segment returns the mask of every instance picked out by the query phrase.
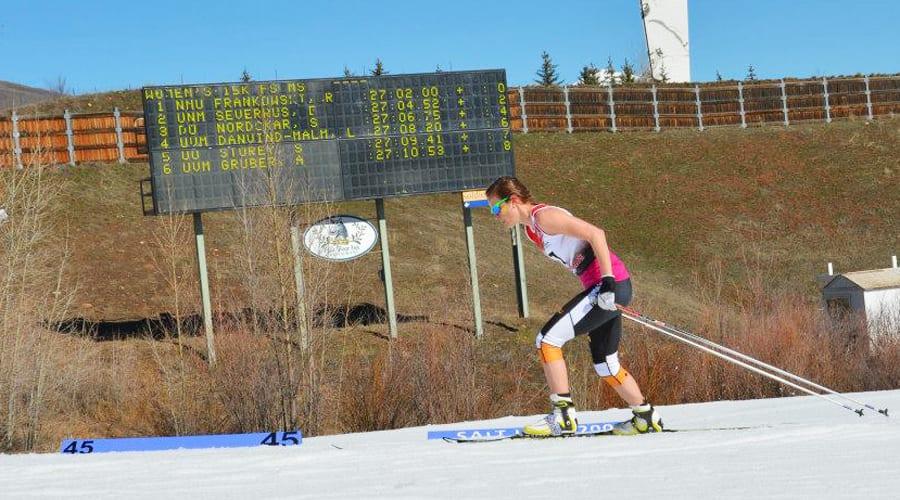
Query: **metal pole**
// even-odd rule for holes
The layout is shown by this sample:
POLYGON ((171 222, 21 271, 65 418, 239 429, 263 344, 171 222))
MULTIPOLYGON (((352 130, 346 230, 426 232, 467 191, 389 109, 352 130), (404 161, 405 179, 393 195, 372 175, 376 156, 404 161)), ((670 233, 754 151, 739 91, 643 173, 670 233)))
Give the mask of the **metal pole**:
POLYGON ((471 286, 472 286, 473 308, 476 338, 483 338, 483 329, 481 307, 476 255, 475 252, 474 237, 472 225, 471 209, 467 207, 463 207, 463 211, 466 239, 471 286))
POLYGON ((611 81, 607 83, 608 100, 610 108, 611 128, 611 133, 616 133, 617 129, 615 108, 614 95, 613 89, 611 81))
POLYGON ((826 115, 826 123, 831 123, 832 120, 830 110, 830 102, 829 98, 828 85, 826 77, 821 78, 823 82, 824 96, 824 102, 825 106, 824 107, 826 115))
POLYGON ((521 236, 521 227, 517 224, 511 230, 514 270, 516 282, 516 287, 519 316, 523 318, 529 318, 527 291, 527 285, 521 236))
POLYGON ((205 254, 205 241, 202 220, 202 213, 198 212, 193 214, 193 218, 200 285, 200 290, 202 305, 202 314, 207 342, 208 356, 208 364, 213 367, 216 363, 216 354, 214 342, 214 336, 211 312, 211 303, 206 259, 205 254))
POLYGON ((75 164, 75 153, 74 148, 71 115, 67 108, 64 112, 64 117, 66 124, 67 147, 69 159, 69 165, 74 166, 75 164))
POLYGON ((571 109, 570 108, 569 91, 568 86, 564 86, 563 89, 565 104, 567 124, 567 132, 572 133, 573 131, 571 109))
POLYGON ((738 82, 739 102, 740 107, 741 127, 746 128, 747 127, 745 111, 744 102, 743 90, 743 86, 741 82, 738 82))
POLYGON ((781 91, 782 95, 783 113, 784 119, 784 125, 789 127, 789 118, 785 83, 783 79, 781 79, 780 84, 781 91))
POLYGON ((118 159, 119 163, 126 163, 124 152, 124 143, 122 135, 121 118, 120 120, 121 115, 118 107, 115 107, 114 110, 115 130, 116 134, 116 140, 118 152, 118 159))
POLYGON ((17 169, 23 169, 22 158, 22 152, 20 142, 20 133, 18 127, 19 118, 16 112, 13 110, 12 117, 12 127, 13 151, 17 169))
POLYGON ((683 337, 675 333, 664 327, 660 326, 649 320, 623 311, 623 316, 637 323, 687 344, 696 348, 751 371, 813 396, 817 396, 845 409, 852 411, 862 416, 864 412, 860 409, 855 409, 828 397, 796 384, 776 375, 728 356, 727 355, 683 337))
POLYGON ((701 106, 700 91, 699 86, 695 85, 696 106, 697 110, 698 127, 700 131, 704 130, 702 110, 701 106))
POLYGON ((654 130, 657 132, 660 132, 659 115, 658 109, 657 90, 655 83, 651 88, 653 101, 653 113, 655 124, 654 130))
POLYGON ((821 390, 861 406, 868 408, 888 417, 888 409, 879 409, 809 380, 754 358, 711 341, 705 338, 669 325, 663 322, 645 316, 630 308, 619 306, 625 317, 646 326, 650 323, 656 328, 666 330, 670 333, 679 334, 681 339, 687 338, 728 355, 739 358, 789 378, 797 382, 806 384, 816 389, 821 390))
POLYGON ((867 111, 867 117, 869 121, 873 121, 873 108, 872 104, 870 84, 868 75, 864 76, 865 90, 867 111))
POLYGON ((389 326, 390 338, 397 338, 398 334, 393 289, 390 259, 387 224, 385 217, 384 200, 380 198, 376 200, 376 209, 379 225, 379 231, 380 245, 382 253, 382 277, 385 288, 386 307, 387 311, 389 326))
POLYGON ((527 118, 526 105, 524 91, 523 87, 518 87, 519 97, 519 101, 523 126, 523 133, 528 133, 528 125, 527 118))
POLYGON ((309 337, 307 325, 305 294, 305 289, 303 275, 303 267, 301 243, 301 238, 299 229, 293 222, 290 227, 292 250, 294 261, 294 271, 296 294, 296 316, 297 326, 300 336, 300 345, 303 350, 308 350, 309 346, 309 337))

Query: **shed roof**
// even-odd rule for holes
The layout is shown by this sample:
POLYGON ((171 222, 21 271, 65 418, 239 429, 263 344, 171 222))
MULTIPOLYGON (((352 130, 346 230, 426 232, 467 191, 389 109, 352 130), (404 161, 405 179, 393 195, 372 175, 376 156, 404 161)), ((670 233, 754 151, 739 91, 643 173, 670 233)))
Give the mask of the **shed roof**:
POLYGON ((836 283, 837 278, 843 277, 864 290, 874 290, 883 289, 900 288, 900 268, 888 268, 882 269, 852 272, 836 275, 823 287, 827 288, 836 283))

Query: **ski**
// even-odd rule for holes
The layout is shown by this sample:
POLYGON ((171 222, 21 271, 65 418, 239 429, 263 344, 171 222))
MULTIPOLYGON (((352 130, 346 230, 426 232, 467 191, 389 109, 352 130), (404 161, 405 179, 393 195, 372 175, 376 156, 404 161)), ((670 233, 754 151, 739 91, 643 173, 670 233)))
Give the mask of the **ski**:
MULTIPOLYGON (((602 430, 604 431, 586 432, 579 432, 572 434, 567 434, 556 436, 530 436, 522 433, 494 436, 456 437, 443 437, 444 442, 455 443, 483 443, 522 439, 533 440, 561 439, 582 438, 607 436, 622 437, 631 437, 629 436, 617 436, 610 430, 602 430)), ((695 432, 728 431, 757 429, 771 427, 768 425, 760 426, 743 426, 699 428, 675 429, 664 428, 662 433, 695 432)), ((659 434, 654 432, 645 434, 646 435, 659 434)))

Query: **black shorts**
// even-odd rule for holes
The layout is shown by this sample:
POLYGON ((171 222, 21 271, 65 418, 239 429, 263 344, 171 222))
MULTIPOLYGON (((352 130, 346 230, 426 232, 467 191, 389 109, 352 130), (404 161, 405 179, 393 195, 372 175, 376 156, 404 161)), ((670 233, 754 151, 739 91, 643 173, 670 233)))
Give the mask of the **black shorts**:
MULTIPOLYGON (((578 335, 588 334, 592 359, 595 364, 606 362, 607 358, 617 352, 622 330, 622 320, 620 311, 608 311, 589 303, 588 295, 592 289, 586 289, 569 301, 546 323, 537 336, 535 344, 539 347, 542 342, 559 347, 578 335)), ((629 305, 632 298, 632 287, 630 278, 616 283, 615 295, 616 303, 623 306, 629 305)))

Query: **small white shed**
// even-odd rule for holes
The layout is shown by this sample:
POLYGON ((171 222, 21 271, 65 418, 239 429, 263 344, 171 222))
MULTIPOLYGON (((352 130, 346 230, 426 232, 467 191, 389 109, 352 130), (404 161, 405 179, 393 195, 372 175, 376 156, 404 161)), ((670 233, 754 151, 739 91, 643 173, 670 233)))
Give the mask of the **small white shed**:
POLYGON ((829 310, 845 310, 862 314, 866 321, 866 326, 870 340, 874 340, 881 335, 888 335, 900 337, 900 267, 875 270, 852 272, 831 276, 822 289, 823 299, 829 310))

